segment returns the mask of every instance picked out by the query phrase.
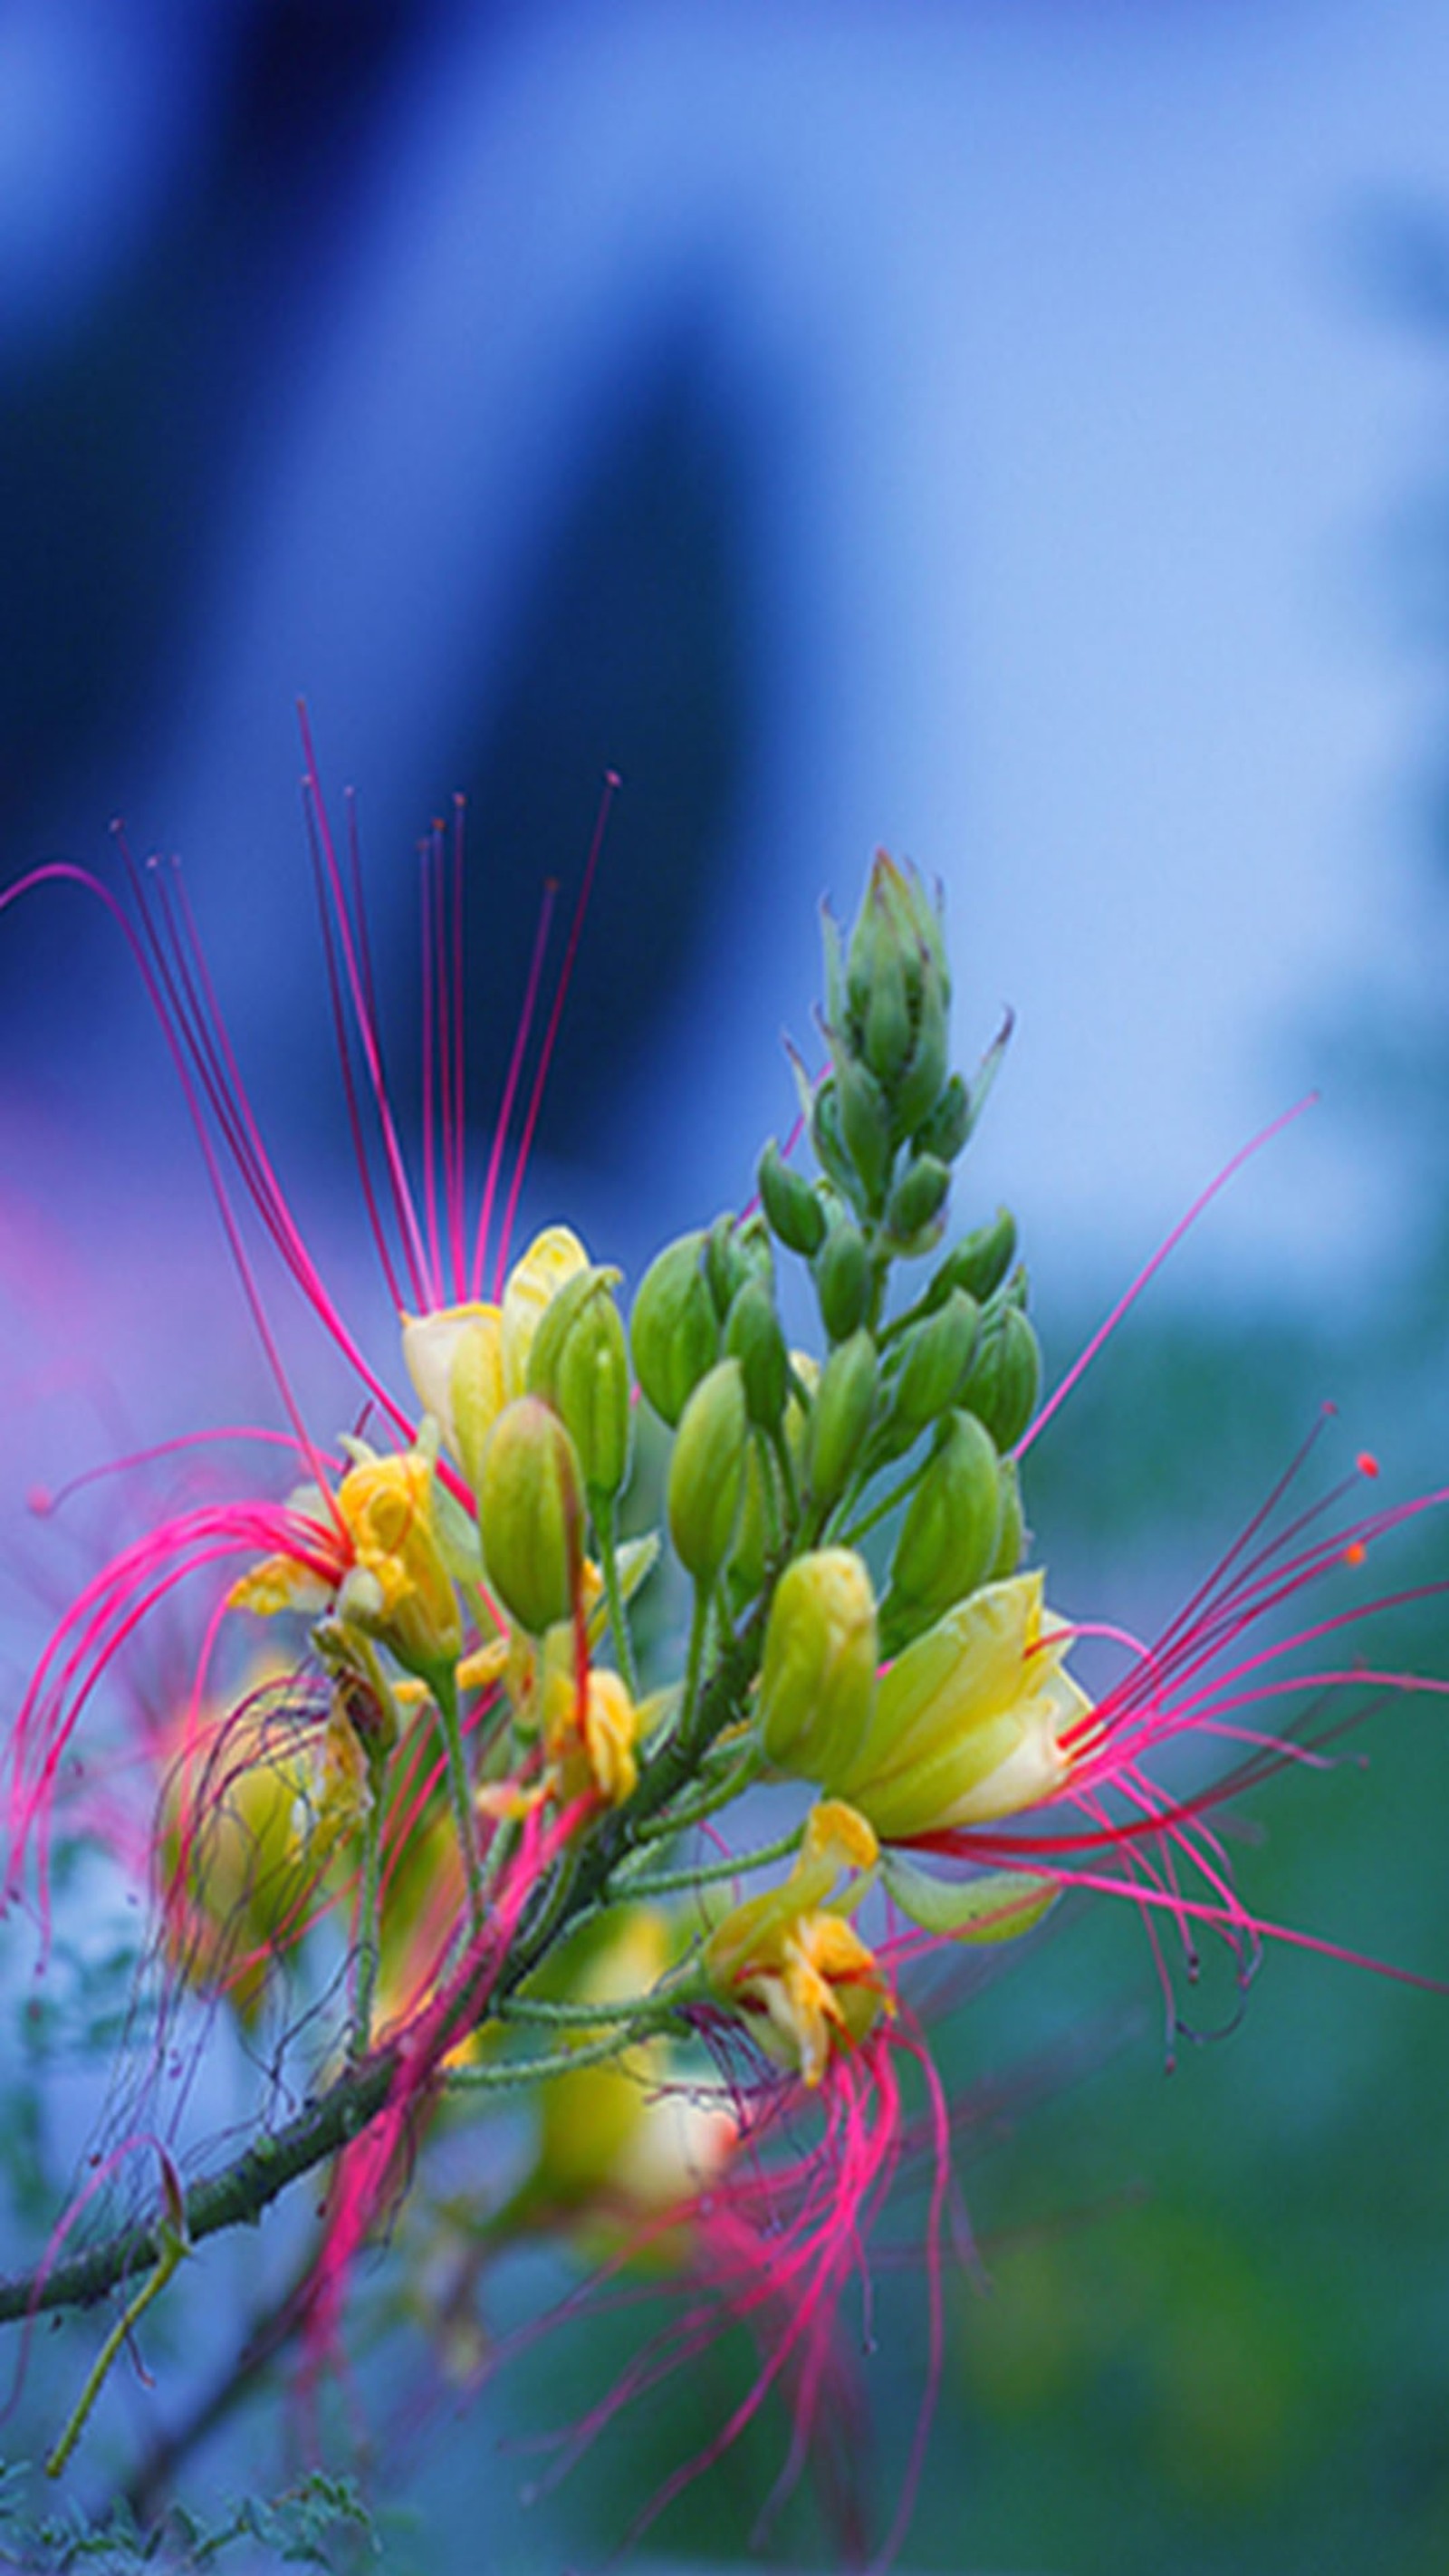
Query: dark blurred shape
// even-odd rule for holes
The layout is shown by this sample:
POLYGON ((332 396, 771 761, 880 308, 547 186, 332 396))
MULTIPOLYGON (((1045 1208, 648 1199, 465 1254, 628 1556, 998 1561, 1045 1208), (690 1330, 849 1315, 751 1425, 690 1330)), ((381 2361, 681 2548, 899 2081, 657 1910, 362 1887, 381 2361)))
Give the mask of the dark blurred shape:
MULTIPOLYGON (((744 641, 735 576, 740 557, 738 460, 712 362, 707 316, 688 310, 662 329, 630 405, 580 487, 534 581, 504 689, 482 710, 481 743, 460 744, 447 773, 470 783, 467 969, 478 1048, 471 1108, 485 1122, 496 1105, 543 880, 561 876, 564 909, 580 874, 607 770, 623 778, 562 1024, 541 1132, 545 1145, 572 1154, 587 1152, 644 1035, 651 1004, 681 967, 729 827, 744 748, 744 641)), ((397 998, 407 1007, 415 982, 404 975, 397 998)))

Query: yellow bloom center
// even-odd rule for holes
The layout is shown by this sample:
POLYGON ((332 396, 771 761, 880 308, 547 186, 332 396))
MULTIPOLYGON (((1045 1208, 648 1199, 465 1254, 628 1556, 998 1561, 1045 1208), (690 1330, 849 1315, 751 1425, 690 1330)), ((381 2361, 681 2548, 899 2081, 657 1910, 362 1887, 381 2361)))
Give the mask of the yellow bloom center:
POLYGON ((705 1972, 719 1997, 752 2019, 766 2048, 813 2087, 822 2081, 833 2045, 856 2046, 869 2034, 883 2009, 891 2010, 888 1982, 875 1955, 846 1918, 866 1895, 879 1849, 868 1821, 841 1801, 825 1801, 810 1813, 800 1854, 783 1884, 732 1909, 710 1939, 705 1952, 705 1972), (847 1882, 841 1894, 831 1895, 843 1875, 847 1882))
POLYGON ((592 1792, 608 1804, 622 1804, 632 1793, 638 1777, 635 1747, 639 1724, 638 1712, 621 1677, 610 1669, 590 1668, 584 1693, 580 1694, 574 1672, 554 1665, 547 1673, 544 1686, 543 1733, 550 1774, 558 1795, 564 1802, 592 1792))

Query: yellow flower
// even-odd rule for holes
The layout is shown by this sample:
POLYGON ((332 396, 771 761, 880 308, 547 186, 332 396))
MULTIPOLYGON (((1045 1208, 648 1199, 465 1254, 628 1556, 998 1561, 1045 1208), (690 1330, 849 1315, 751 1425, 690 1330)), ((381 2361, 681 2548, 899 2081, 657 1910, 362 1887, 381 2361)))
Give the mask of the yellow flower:
POLYGON ((638 1777, 634 1747, 639 1731, 639 1714, 621 1677, 611 1670, 591 1667, 581 1696, 574 1671, 555 1662, 546 1666, 542 1691, 544 1744, 553 1786, 563 1803, 592 1792, 608 1804, 621 1804, 632 1794, 638 1777))
POLYGON ((718 1927, 704 1949, 705 1975, 721 2000, 752 2019, 764 2048, 813 2087, 821 2082, 833 2046, 855 2047, 866 2037, 890 2002, 887 1981, 874 1954, 846 1918, 867 1892, 878 1855, 877 1838, 865 1818, 840 1801, 825 1801, 811 1811, 801 1851, 789 1876, 779 1887, 736 1906, 718 1927), (839 1897, 832 1894, 843 1874, 850 1882, 839 1897))
POLYGON ((329 1502, 316 1501, 318 1554, 330 1556, 330 1585, 315 1568, 284 1551, 267 1557, 231 1588, 229 1604, 267 1617, 285 1611, 314 1611, 332 1601, 337 1617, 387 1646, 407 1669, 427 1676, 456 1661, 463 1641, 458 1602, 440 1550, 432 1515, 433 1460, 421 1449, 398 1456, 366 1460, 352 1467, 329 1502))
POLYGON ((899 1656, 880 1677, 873 1714, 857 1756, 828 1783, 867 1817, 884 1843, 996 1820, 1035 1806, 1060 1792, 1093 1744, 1092 1703, 1062 1666, 1071 1630, 1043 1607, 1043 1577, 1039 1570, 985 1587, 957 1605, 899 1656))
POLYGON ((529 1354, 540 1322, 551 1299, 572 1275, 588 1267, 588 1252, 569 1228, 554 1225, 539 1233, 509 1274, 501 1304, 474 1301, 402 1318, 402 1355, 422 1406, 437 1420, 445 1449, 475 1486, 477 1465, 488 1435, 504 1406, 526 1392, 529 1354))

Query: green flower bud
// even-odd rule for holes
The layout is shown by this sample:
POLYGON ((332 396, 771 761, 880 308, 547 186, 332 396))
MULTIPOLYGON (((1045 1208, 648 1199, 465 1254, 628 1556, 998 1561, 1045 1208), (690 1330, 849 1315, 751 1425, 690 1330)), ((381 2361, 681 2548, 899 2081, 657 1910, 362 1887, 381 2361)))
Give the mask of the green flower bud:
POLYGON ((810 1117, 811 1141, 821 1168, 838 1189, 848 1193, 855 1191, 856 1182, 842 1133, 838 1085, 834 1074, 827 1074, 818 1084, 813 1096, 810 1117))
POLYGON ((1008 1456, 1001 1459, 1001 1524, 996 1554, 990 1573, 992 1582, 1013 1576, 1019 1567, 1024 1549, 1025 1527, 1019 1468, 1015 1458, 1008 1456))
POLYGON ((1002 1517, 999 1461, 989 1434, 971 1413, 955 1412, 942 1427, 932 1457, 906 1511, 891 1567, 892 1582, 883 1613, 884 1642, 888 1653, 982 1583, 995 1559, 1002 1517))
POLYGON ((878 1647, 876 1608, 871 1580, 863 1559, 850 1550, 828 1549, 799 1557, 788 1566, 775 1589, 766 1632, 759 1695, 759 1733, 767 1759, 777 1767, 827 1786, 855 1761, 868 1725, 874 1697, 878 1647))
POLYGON ((774 1138, 769 1141, 758 1166, 757 1181, 765 1215, 778 1240, 789 1250, 809 1259, 819 1250, 825 1234, 825 1213, 815 1189, 805 1177, 786 1163, 774 1138))
POLYGON ((850 1051, 859 1053, 882 1086, 893 1141, 914 1135, 936 1107, 948 1075, 950 983, 938 916, 915 871, 878 851, 849 947, 845 978, 850 1025, 846 1034, 850 1051))
POLYGON ((748 1274, 748 1265, 737 1236, 734 1215, 726 1210, 713 1222, 704 1239, 704 1271, 718 1319, 722 1325, 748 1274))
POLYGON ((580 1466, 573 1442, 560 1419, 540 1397, 526 1394, 507 1406, 497 1420, 484 1451, 477 1493, 478 1515, 488 1582, 511 1620, 535 1638, 571 1615, 582 1576, 583 1499, 580 1466))
POLYGON ((872 1280, 869 1250, 860 1229, 848 1217, 833 1224, 813 1268, 823 1325, 832 1343, 845 1340, 863 1323, 870 1301, 872 1280))
POLYGON ((952 1291, 942 1308, 913 1326, 903 1338, 887 1423, 891 1429, 905 1432, 889 1454, 901 1455, 919 1433, 951 1409, 970 1370, 977 1343, 981 1316, 974 1300, 958 1289, 952 1291))
POLYGON ((867 1207, 876 1212, 884 1203, 893 1157, 890 1114, 884 1089, 864 1064, 846 1055, 837 1065, 835 1073, 841 1141, 867 1207))
POLYGON ((949 1074, 949 1014, 945 1003, 935 999, 923 1009, 912 1066, 898 1089, 894 1105, 894 1131, 900 1138, 915 1139, 938 1105, 949 1074))
POLYGON ((623 1324, 611 1292, 618 1272, 594 1268, 575 1274, 553 1298, 540 1321, 529 1358, 528 1388, 553 1406, 573 1439, 588 1493, 610 1501, 619 1493, 627 1476, 630 1440, 630 1366, 623 1324))
POLYGON ((667 1486, 667 1512, 672 1541, 681 1563, 697 1583, 712 1583, 729 1555, 742 1500, 749 1432, 743 1370, 738 1358, 726 1357, 703 1377, 689 1398, 680 1421, 670 1461, 667 1486))
POLYGON ((1005 1277, 1016 1252, 1017 1231, 1014 1216, 1002 1207, 990 1223, 974 1230, 953 1248, 931 1282, 930 1296, 937 1303, 954 1287, 959 1287, 983 1303, 993 1293, 1005 1277))
POLYGON ((896 1182, 889 1201, 886 1220, 889 1233, 905 1246, 932 1227, 941 1213, 950 1190, 951 1174, 947 1163, 925 1153, 912 1162, 896 1182))
POLYGON ((634 1363, 643 1392, 667 1424, 677 1426, 689 1395, 719 1355, 719 1325, 703 1266, 705 1235, 697 1231, 683 1235, 665 1248, 648 1268, 635 1295, 630 1334, 634 1363))
POLYGON ((1040 1350, 1033 1327, 1015 1303, 1001 1306, 986 1322, 971 1372, 962 1391, 961 1403, 983 1423, 1001 1452, 1012 1450, 1029 1424, 1036 1405, 1040 1382, 1040 1350))
POLYGON ((763 1585, 773 1539, 766 1484, 770 1474, 758 1437, 751 1440, 747 1451, 742 1505, 726 1570, 726 1579, 731 1601, 737 1611, 752 1600, 763 1585))
POLYGON ((913 866, 893 861, 884 850, 876 852, 860 912, 852 931, 846 965, 846 992, 851 1011, 864 1029, 876 981, 897 969, 902 976, 912 1013, 918 1011, 929 981, 941 985, 949 1002, 949 977, 938 914, 913 866))
POLYGON ((862 1051, 867 1064, 888 1095, 894 1090, 911 1061, 913 1046, 912 1004, 904 962, 898 951, 886 946, 878 951, 865 996, 861 1028, 862 1051))
POLYGON ((817 1506, 830 1508, 844 1490, 850 1473, 859 1461, 874 1407, 878 1370, 876 1344, 862 1327, 840 1342, 830 1353, 820 1377, 809 1429, 807 1476, 809 1492, 817 1506))
POLYGON ((959 1157, 970 1135, 972 1123, 971 1096, 964 1078, 959 1072, 953 1072, 930 1115, 915 1131, 915 1142, 919 1154, 933 1156, 950 1166, 959 1157))
POLYGON ((726 1352, 741 1362, 747 1408, 751 1422, 764 1431, 776 1431, 784 1415, 790 1359, 770 1287, 762 1277, 748 1278, 731 1307, 726 1327, 726 1352))

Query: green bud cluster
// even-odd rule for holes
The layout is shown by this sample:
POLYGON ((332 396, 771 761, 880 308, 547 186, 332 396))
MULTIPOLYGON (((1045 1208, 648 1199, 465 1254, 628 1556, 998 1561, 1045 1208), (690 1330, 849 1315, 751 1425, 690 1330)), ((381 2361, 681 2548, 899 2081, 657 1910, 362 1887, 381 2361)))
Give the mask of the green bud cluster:
POLYGON ((1041 1366, 1008 1211, 943 1247, 955 1165, 967 1146, 1003 1040, 971 1083, 948 1065, 950 981, 937 905, 914 871, 879 854, 849 936, 825 922, 827 1072, 816 1082, 800 1074, 804 1119, 800 1159, 771 1138, 757 1162, 757 1203, 667 1243, 643 1273, 624 1324, 614 1272, 583 1266, 550 1296, 530 1350, 525 1408, 509 1407, 492 1433, 478 1497, 486 1569, 511 1617, 536 1630, 578 1597, 580 1533, 592 1523, 607 1551, 630 1465, 633 1384, 665 1428, 664 1518, 675 1558, 695 1589, 694 1640, 681 1708, 692 1706, 707 1641, 762 1601, 769 1605, 758 1735, 767 1758, 800 1771, 806 1738, 839 1748, 871 1705, 875 1669, 975 1592, 1016 1569, 1025 1536, 1014 1450, 1037 1402, 1041 1366), (819 1317, 818 1359, 789 1348, 776 1271, 800 1263, 819 1317), (895 1264, 932 1256, 925 1284, 905 1306, 891 1294, 895 1264), (880 1529, 879 1596, 855 1542, 880 1529))
MULTIPOLYGON (((1016 1259, 1016 1222, 1005 1209, 942 1253, 954 1168, 968 1142, 1005 1042, 1004 1030, 972 1083, 949 1067, 950 977, 937 905, 914 870, 879 853, 848 937, 825 916, 826 1029, 832 1062, 815 1083, 798 1068, 813 1177, 772 1137, 757 1163, 758 1211, 741 1219, 727 1213, 665 1247, 646 1270, 633 1303, 628 1342, 639 1387, 675 1438, 667 1473, 669 1530, 684 1570, 739 1613, 806 1550, 853 1526, 891 1521, 894 1533, 880 1622, 890 1652, 972 1591, 1015 1568, 1024 1545, 1020 1483, 1011 1455, 1037 1403, 1041 1366, 1016 1259), (825 1353, 820 1367, 789 1350, 779 1307, 775 1263, 787 1257, 807 1267, 825 1353), (888 1295, 894 1263, 938 1255, 924 1289, 893 1318, 888 1295), (878 1481, 905 1462, 905 1478, 887 1493, 878 1481)), ((578 1445, 588 1491, 624 1464, 627 1426, 615 1386, 622 1333, 601 1325, 568 1377, 553 1351, 600 1302, 596 1285, 571 1282, 530 1379, 552 1396, 578 1445)))

